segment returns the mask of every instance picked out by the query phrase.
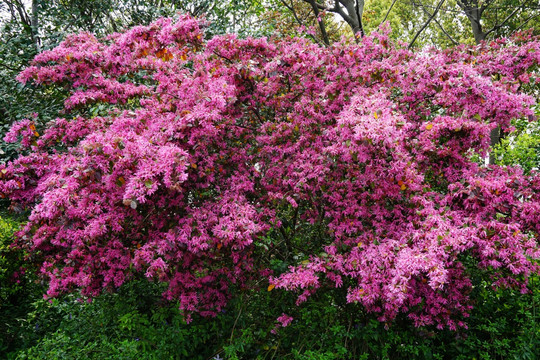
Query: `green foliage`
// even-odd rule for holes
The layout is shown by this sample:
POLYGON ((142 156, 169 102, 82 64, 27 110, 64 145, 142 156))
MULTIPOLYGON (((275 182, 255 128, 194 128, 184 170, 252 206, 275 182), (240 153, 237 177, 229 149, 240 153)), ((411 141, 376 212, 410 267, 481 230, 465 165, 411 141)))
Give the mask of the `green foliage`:
MULTIPOLYGON (((118 293, 102 295, 90 302, 72 295, 50 301, 42 300, 42 287, 36 283, 31 269, 25 269, 24 252, 10 247, 14 232, 22 224, 20 220, 2 216, 0 222, 0 358, 21 359, 290 359, 303 360, 361 359, 540 359, 540 278, 532 277, 527 295, 511 289, 494 291, 488 287, 489 281, 478 274, 473 277, 474 289, 471 295, 475 306, 468 321, 469 329, 456 332, 441 331, 428 327, 415 329, 403 315, 391 324, 380 323, 375 317, 354 304, 337 303, 336 299, 343 299, 346 286, 318 293, 300 307, 295 306, 295 296, 276 290, 262 292, 256 284, 253 290, 236 291, 227 310, 214 319, 196 317, 187 325, 176 303, 168 303, 161 299, 162 286, 142 279, 123 286, 118 293), (285 328, 277 326, 276 318, 284 313, 294 316, 293 322, 285 328)), ((209 35, 234 30, 242 35, 266 33, 267 28, 250 26, 265 9, 257 2, 235 1, 218 4, 208 0, 190 1, 160 1, 161 7, 154 7, 135 0, 125 2, 69 0, 65 1, 41 2, 42 49, 56 45, 67 33, 83 29, 103 34, 134 24, 147 23, 159 16, 169 15, 179 9, 187 9, 194 13, 207 13, 211 21, 209 35), (110 12, 111 18, 101 17, 110 12)), ((12 122, 39 113, 38 123, 43 124, 52 119, 62 106, 63 89, 53 88, 38 89, 15 81, 15 76, 38 51, 25 26, 13 20, 2 23, 0 49, 0 134, 5 133, 12 122)), ((493 150, 497 163, 503 165, 520 165, 526 173, 540 167, 540 123, 519 120, 514 124, 519 131, 516 136, 506 138, 493 150)), ((303 259, 322 243, 316 236, 320 230, 285 223, 282 242, 275 243, 276 249, 269 251, 270 242, 260 241, 261 251, 268 253, 267 264, 277 274, 284 272, 289 265, 303 259), (272 256, 273 251, 285 253, 284 261, 272 256), (314 240, 308 245, 303 241, 306 237, 314 240)), ((448 46, 451 42, 441 29, 441 25, 459 42, 471 41, 471 34, 464 17, 442 12, 438 24, 433 22, 418 43, 448 46)), ((408 42, 425 16, 405 2, 398 1, 388 18, 394 30, 394 36, 408 42)), ((367 1, 365 16, 368 30, 374 29, 384 17, 392 0, 367 1)), ((13 145, 2 144, 3 157, 13 157, 17 150, 13 145)), ((523 19, 517 19, 501 30, 506 33, 515 30, 523 19)), ((107 110, 95 107, 96 115, 107 110)), ((455 1, 448 1, 448 7, 455 6, 455 1)))
POLYGON ((212 355, 212 351, 222 336, 220 331, 225 328, 221 319, 195 319, 192 324, 187 325, 175 304, 161 303, 159 294, 162 290, 158 285, 141 280, 124 287, 117 294, 106 294, 89 302, 72 295, 50 301, 42 300, 36 301, 23 323, 24 330, 21 335, 28 346, 20 351, 11 353, 11 357, 19 359, 186 359, 206 359, 212 355))
POLYGON ((494 153, 496 161, 499 165, 519 166, 523 169, 525 173, 530 173, 532 169, 540 170, 540 121, 530 122, 522 119, 515 121, 515 126, 518 130, 515 135, 502 139, 500 144, 494 148, 494 153))
POLYGON ((13 249, 10 246, 12 242, 14 233, 18 228, 20 224, 18 221, 4 216, 0 216, 0 307, 4 304, 9 301, 10 297, 18 293, 22 287, 20 276, 20 269, 23 263, 22 260, 21 252, 13 249))
POLYGON ((475 307, 468 321, 469 329, 456 332, 440 331, 430 327, 416 328, 402 315, 392 324, 381 323, 354 304, 331 303, 343 289, 331 289, 316 295, 300 307, 294 306, 295 298, 291 294, 277 290, 269 291, 254 290, 239 292, 228 308, 216 318, 195 318, 187 325, 176 303, 166 303, 160 298, 163 286, 141 279, 122 287, 118 293, 103 295, 89 302, 72 294, 60 299, 48 301, 34 297, 34 302, 25 315, 19 318, 18 349, 3 354, 9 359, 256 359, 326 360, 341 359, 535 359, 540 356, 540 318, 538 306, 540 302, 540 278, 534 277, 530 284, 531 293, 523 294, 511 289, 495 291, 488 288, 488 279, 480 277, 480 272, 473 278, 475 307), (294 320, 288 327, 278 327, 275 319, 283 313, 293 316, 294 320))
MULTIPOLYGON (((44 124, 57 116, 63 104, 63 89, 55 88, 38 88, 30 84, 25 85, 21 84, 15 79, 18 74, 37 53, 36 47, 24 26, 16 21, 7 21, 3 25, 0 21, 0 35, 2 39, 0 43, 0 139, 2 139, 12 123, 30 117, 35 113, 39 114, 37 121, 39 131, 41 131, 39 124, 44 124)), ((17 145, 0 142, 0 157, 9 159, 14 158, 17 153, 17 145)))
POLYGON ((34 278, 24 259, 24 255, 22 251, 11 247, 13 240, 14 233, 22 223, 20 219, 10 217, 2 213, 0 216, 0 320, 0 354, 23 345, 18 341, 19 326, 18 319, 25 316, 28 311, 28 306, 32 300, 32 293, 36 287, 32 282, 34 278))
POLYGON ((489 4, 481 13, 481 23, 488 40, 510 35, 514 32, 529 29, 533 29, 537 34, 540 29, 538 7, 534 5, 534 1, 526 0, 492 0, 488 1, 464 0, 446 0, 438 13, 432 20, 428 21, 432 15, 438 1, 428 0, 402 1, 384 0, 366 0, 363 19, 367 34, 376 29, 388 13, 387 20, 390 24, 392 29, 391 37, 409 43, 424 24, 429 23, 425 30, 421 33, 415 44, 419 47, 426 46, 447 47, 463 43, 474 45, 475 41, 471 26, 471 21, 459 4, 469 4, 473 7, 489 4))

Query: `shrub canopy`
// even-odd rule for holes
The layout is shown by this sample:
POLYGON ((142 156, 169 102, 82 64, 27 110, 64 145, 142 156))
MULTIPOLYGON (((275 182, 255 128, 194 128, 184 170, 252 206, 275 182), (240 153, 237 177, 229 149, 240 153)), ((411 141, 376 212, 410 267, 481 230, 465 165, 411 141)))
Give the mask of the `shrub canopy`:
POLYGON ((365 38, 358 45, 345 40, 325 49, 302 39, 240 39, 232 35, 218 36, 206 41, 198 20, 182 15, 176 20, 164 19, 101 39, 87 33, 70 36, 56 48, 39 54, 32 65, 20 74, 19 81, 68 89, 64 115, 40 129, 33 118, 15 124, 5 140, 20 143, 21 157, 1 167, 0 189, 16 209, 31 209, 30 219, 17 238, 49 283, 48 297, 79 288, 89 297, 119 286, 137 274, 169 284, 164 297, 179 300, 183 311, 212 316, 223 309, 235 288, 261 286, 260 277, 267 277, 272 288, 299 291, 298 304, 328 287, 343 287, 346 301, 359 303, 387 323, 404 311, 417 326, 460 327, 472 307, 468 295, 471 290, 468 267, 471 263, 492 275, 493 285, 526 288, 527 277, 538 270, 540 219, 540 177, 534 170, 527 176, 517 167, 484 166, 480 159, 488 154, 491 130, 498 127, 510 132, 512 119, 534 119, 533 98, 522 92, 536 88, 540 41, 527 35, 473 47, 411 52, 401 44, 392 42, 384 31, 365 38), (295 265, 283 272, 272 272, 268 263, 276 259, 295 259, 295 265))

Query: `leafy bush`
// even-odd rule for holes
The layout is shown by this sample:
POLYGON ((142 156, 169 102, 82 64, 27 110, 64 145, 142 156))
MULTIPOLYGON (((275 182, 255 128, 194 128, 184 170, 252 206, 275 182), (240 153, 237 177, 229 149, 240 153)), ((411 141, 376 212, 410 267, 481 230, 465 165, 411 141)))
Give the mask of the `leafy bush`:
POLYGON ((379 322, 373 314, 367 314, 360 306, 347 303, 328 305, 335 294, 317 295, 309 302, 299 307, 295 306, 293 294, 254 291, 248 292, 230 302, 227 308, 215 318, 193 317, 193 322, 187 325, 176 303, 162 302, 160 295, 163 286, 143 280, 132 282, 121 287, 118 293, 101 295, 91 302, 81 301, 74 294, 51 300, 37 300, 24 320, 20 334, 25 340, 24 345, 9 354, 7 358, 30 359, 78 359, 82 358, 107 359, 265 359, 272 358, 301 360, 356 359, 532 359, 540 357, 540 317, 537 307, 540 300, 539 279, 534 277, 530 286, 533 291, 524 295, 512 290, 491 291, 488 279, 473 277, 475 307, 468 322, 469 328, 456 331, 438 330, 434 327, 414 327, 405 316, 399 316, 391 327, 379 322), (282 313, 291 314, 295 319, 286 327, 277 326, 275 319, 282 313))
POLYGON ((2 304, 9 301, 9 299, 20 291, 22 287, 22 278, 24 274, 24 268, 22 268, 23 263, 21 254, 22 253, 11 248, 14 238, 14 232, 17 231, 20 226, 20 222, 4 215, 0 217, 0 300, 2 304))
POLYGON ((533 170, 540 171, 540 121, 533 122, 521 121, 517 120, 515 124, 517 131, 510 136, 503 138, 500 144, 495 148, 494 153, 498 164, 512 166, 520 166, 527 174, 533 170))
POLYGON ((22 334, 26 341, 26 346, 11 354, 12 357, 20 359, 83 359, 173 359, 177 358, 208 359, 222 335, 218 333, 220 321, 196 320, 188 326, 180 312, 176 303, 167 304, 159 301, 162 286, 144 281, 134 282, 121 288, 119 292, 114 294, 105 294, 89 302, 74 295, 65 296, 60 299, 35 301, 33 310, 26 317, 22 334))
MULTIPOLYGON (((94 357, 119 356, 118 349, 165 357, 187 355, 169 352, 171 342, 190 355, 202 346, 204 355, 222 354, 233 359, 279 355, 294 358, 445 356, 454 350, 439 350, 452 342, 438 337, 452 329, 465 345, 467 321, 473 327, 467 349, 516 325, 528 330, 536 317, 519 297, 512 306, 524 313, 512 321, 483 322, 470 316, 478 303, 492 311, 497 294, 510 301, 538 272, 540 218, 540 176, 511 166, 481 166, 472 159, 487 156, 491 129, 509 129, 515 119, 532 120, 534 98, 518 91, 522 83, 534 89, 540 57, 540 39, 518 37, 472 49, 461 47, 448 52, 433 50, 417 54, 391 42, 386 34, 374 34, 357 44, 344 41, 325 49, 301 39, 238 39, 230 34, 205 41, 199 21, 184 15, 175 20, 164 19, 101 40, 88 33, 71 36, 54 50, 42 52, 18 79, 67 91, 64 115, 40 130, 32 118, 15 123, 5 138, 19 144, 22 156, 0 167, 0 191, 13 203, 11 207, 32 212, 17 242, 40 267, 39 275, 47 281, 49 299, 69 292, 96 298, 95 303, 81 307, 82 319, 49 323, 45 336, 24 352, 29 356, 67 357, 79 343, 94 357), (130 288, 131 282, 142 278, 154 281, 148 304, 160 304, 159 290, 167 301, 177 302, 178 312, 136 306, 137 292, 124 299, 102 294, 130 288), (172 322, 181 334, 163 343, 172 322), (107 339, 93 320, 112 325, 107 339), (204 331, 191 338, 199 323, 204 331), (113 318, 108 311, 121 303, 113 318), (211 322, 198 316, 218 318, 211 322)), ((479 346, 486 357, 493 351, 510 355, 514 345, 527 343, 519 335, 504 342, 479 346)), ((65 312, 61 304, 53 302, 53 311, 65 312)))
POLYGON ((26 263, 23 258, 23 252, 19 249, 15 249, 11 246, 14 240, 14 232, 18 230, 21 225, 21 220, 2 214, 0 217, 0 317, 2 320, 0 323, 0 354, 19 345, 17 339, 18 323, 17 319, 25 314, 27 305, 31 302, 29 295, 34 287, 31 283, 32 275, 28 273, 28 268, 26 263))

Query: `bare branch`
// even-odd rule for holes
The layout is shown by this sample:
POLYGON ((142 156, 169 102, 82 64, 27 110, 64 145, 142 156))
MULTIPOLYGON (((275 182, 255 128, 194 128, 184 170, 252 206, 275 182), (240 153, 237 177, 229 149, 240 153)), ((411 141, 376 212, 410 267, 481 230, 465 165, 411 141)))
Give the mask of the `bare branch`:
POLYGON ((511 32, 514 33, 520 31, 529 21, 535 18, 540 16, 540 13, 537 13, 530 16, 521 24, 514 30, 511 32))
MULTIPOLYGON (((291 5, 287 4, 285 0, 281 0, 282 4, 290 10, 298 24, 302 26, 305 26, 303 22, 298 16, 295 9, 294 10, 294 6, 291 2, 291 5)), ((310 34, 308 35, 316 42, 321 45, 322 45, 319 39, 318 39, 314 36, 310 34)))
POLYGON ((329 39, 326 30, 325 25, 323 19, 319 19, 319 10, 318 8, 315 0, 310 0, 310 3, 314 12, 315 17, 321 31, 324 43, 328 46, 330 45, 329 39))
POLYGON ((15 68, 1 62, 0 63, 0 67, 2 67, 9 70, 18 72, 22 70, 19 68, 15 68))
MULTIPOLYGON (((448 38, 454 45, 458 45, 459 43, 451 37, 451 36, 444 28, 436 18, 433 19, 433 20, 438 26, 441 30, 448 38)), ((420 6, 424 12, 427 16, 431 17, 433 15, 425 8, 424 4, 421 4, 420 2, 420 6)))
POLYGON ((358 25, 361 36, 362 37, 365 35, 362 21, 362 17, 364 5, 364 0, 356 0, 355 3, 355 8, 356 14, 358 21, 358 25), (359 3, 362 2, 362 5, 359 3))
POLYGON ((422 27, 416 34, 409 45, 408 46, 409 49, 412 48, 412 47, 414 43, 417 39, 420 34, 426 29, 429 24, 437 14, 438 12, 445 0, 441 0, 438 4, 437 7, 432 15, 425 23, 422 27))
POLYGON ((476 6, 472 6, 469 0, 467 3, 465 0, 458 0, 457 2, 458 4, 462 9, 470 20, 470 21, 476 23, 480 28, 481 26, 480 21, 480 17, 481 15, 479 11, 480 10, 476 4, 476 6), (473 13, 476 13, 476 16, 473 16, 473 13))
POLYGON ((341 8, 340 4, 338 0, 335 0, 335 4, 333 8, 327 10, 338 14, 352 27, 353 21, 353 20, 349 15, 344 12, 342 6, 341 8))
POLYGON ((495 26, 485 33, 486 36, 491 33, 501 28, 513 17, 521 10, 522 10, 526 2, 525 2, 518 7, 509 15, 499 24, 495 25, 495 26))
POLYGON ((24 6, 21 1, 17 0, 7 2, 7 3, 16 10, 19 15, 21 21, 25 27, 30 27, 31 23, 28 15, 24 6))
POLYGON ((393 1, 386 14, 384 18, 380 24, 379 25, 379 26, 384 23, 387 19, 393 7, 397 1, 398 0, 393 0, 393 1))

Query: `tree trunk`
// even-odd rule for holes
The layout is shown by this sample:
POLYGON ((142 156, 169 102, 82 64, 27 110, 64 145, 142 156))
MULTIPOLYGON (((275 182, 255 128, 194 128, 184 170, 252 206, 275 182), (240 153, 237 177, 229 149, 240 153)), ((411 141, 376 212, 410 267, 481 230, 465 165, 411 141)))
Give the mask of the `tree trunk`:
POLYGON ((325 2, 321 3, 316 0, 302 0, 311 5, 314 9, 332 12, 337 14, 348 24, 356 38, 358 41, 358 33, 361 37, 365 36, 362 21, 362 17, 366 0, 334 0, 334 6, 328 6, 325 2))
POLYGON ((350 19, 344 18, 351 28, 355 36, 359 33, 362 38, 364 36, 364 32, 362 22, 362 16, 365 4, 364 0, 340 0, 339 3, 341 3, 345 8, 350 19))
POLYGON ((33 40, 36 47, 37 52, 41 51, 40 50, 39 29, 39 24, 38 19, 39 21, 38 12, 38 4, 39 0, 32 0, 31 9, 31 27, 33 40))
POLYGON ((467 17, 468 17, 471 24, 471 28, 475 39, 475 41, 478 45, 481 41, 485 40, 486 34, 482 29, 481 20, 480 16, 479 15, 479 9, 474 9, 471 13, 467 12, 466 13, 467 17))
POLYGON ((477 44, 486 39, 486 33, 482 30, 481 19, 484 8, 480 6, 478 0, 461 0, 457 2, 459 6, 465 13, 470 22, 473 35, 477 44))

